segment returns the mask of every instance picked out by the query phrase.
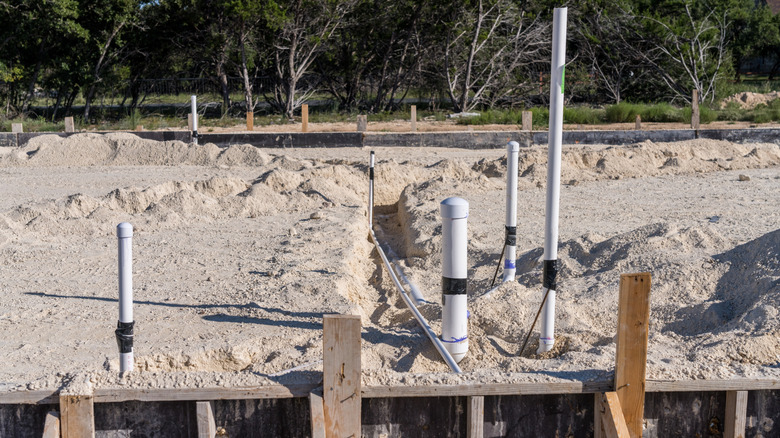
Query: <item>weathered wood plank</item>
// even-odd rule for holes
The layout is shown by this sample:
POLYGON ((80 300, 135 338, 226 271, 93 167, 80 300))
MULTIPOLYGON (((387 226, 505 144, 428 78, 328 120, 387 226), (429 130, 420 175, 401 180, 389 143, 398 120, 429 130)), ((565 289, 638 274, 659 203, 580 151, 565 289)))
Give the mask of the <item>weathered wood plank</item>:
POLYGON ((68 133, 75 132, 75 127, 74 120, 72 116, 69 116, 64 118, 64 124, 65 132, 68 133))
POLYGON ((483 429, 484 429, 484 396, 472 396, 468 398, 467 429, 467 438, 482 438, 484 435, 483 429))
POLYGON ((51 411, 46 415, 42 437, 45 438, 60 438, 61 434, 60 429, 60 417, 59 412, 55 411, 51 411))
POLYGON ((618 331, 616 345, 615 390, 619 398, 625 420, 632 438, 641 438, 644 409, 645 380, 649 319, 650 311, 650 295, 651 277, 649 273, 621 274, 618 316, 618 331))
POLYGON ((251 131, 250 132, 254 130, 254 114, 251 110, 246 113, 246 127, 247 131, 251 131))
POLYGON ((416 132, 417 130, 417 116, 416 105, 411 105, 410 110, 411 113, 410 117, 411 121, 411 125, 410 128, 412 132, 416 132))
POLYGON ((323 398, 326 436, 330 438, 361 437, 361 318, 356 315, 325 315, 323 326, 323 398))
POLYGON ((200 401, 196 403, 196 414, 197 420, 198 438, 214 438, 217 432, 214 414, 213 403, 209 401, 200 401))
POLYGON ((318 387, 318 389, 309 393, 309 399, 311 414, 311 434, 312 438, 326 438, 325 427, 325 420, 322 393, 322 389, 318 387))
POLYGON ((745 438, 748 392, 746 391, 728 391, 726 395, 726 407, 724 431, 724 438, 745 438))
POLYGON ((601 395, 601 410, 603 411, 601 415, 601 424, 606 438, 628 438, 631 436, 624 417, 619 397, 616 392, 608 392, 601 395))
POLYGON ((603 393, 595 393, 594 396, 594 438, 604 438, 606 437, 604 429, 602 422, 602 417, 604 414, 604 410, 602 406, 603 393))
POLYGON ((648 380, 646 383, 646 392, 681 392, 704 391, 740 391, 763 390, 775 390, 780 389, 780 380, 770 379, 735 379, 731 380, 702 380, 680 381, 670 381, 648 380))
POLYGON ((308 128, 309 110, 308 104, 303 104, 301 107, 301 118, 302 124, 301 128, 304 133, 308 132, 308 128))
POLYGON ((92 395, 60 395, 61 429, 61 434, 62 438, 94 438, 95 434, 94 407, 92 395))

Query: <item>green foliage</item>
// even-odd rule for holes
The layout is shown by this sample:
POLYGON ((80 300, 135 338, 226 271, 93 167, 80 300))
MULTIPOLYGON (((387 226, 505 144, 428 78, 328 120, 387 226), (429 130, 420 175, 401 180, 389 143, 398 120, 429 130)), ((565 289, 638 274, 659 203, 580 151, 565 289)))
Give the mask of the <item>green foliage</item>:
POLYGON ((605 110, 586 107, 564 107, 564 123, 579 124, 586 124, 591 125, 604 123, 606 116, 605 110))
POLYGON ((605 111, 606 121, 610 123, 626 123, 635 121, 636 115, 640 114, 640 109, 639 105, 629 103, 624 101, 613 105, 607 106, 605 111))

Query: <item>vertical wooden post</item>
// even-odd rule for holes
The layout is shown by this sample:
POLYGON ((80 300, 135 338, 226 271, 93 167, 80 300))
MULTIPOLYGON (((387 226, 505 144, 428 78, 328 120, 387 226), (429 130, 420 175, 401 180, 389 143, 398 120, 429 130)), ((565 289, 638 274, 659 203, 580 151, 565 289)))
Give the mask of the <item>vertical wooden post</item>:
POLYGON ((75 127, 74 120, 72 116, 68 116, 70 117, 65 117, 64 120, 65 132, 67 133, 71 132, 75 132, 75 127))
POLYGON ((213 438, 217 432, 214 414, 213 411, 213 403, 209 401, 196 402, 196 414, 198 438, 213 438))
POLYGON ((411 110, 410 108, 411 114, 410 118, 411 120, 411 131, 416 133, 417 129, 417 118, 416 105, 411 105, 411 110))
POLYGON ((532 112, 530 111, 522 111, 522 131, 532 131, 532 112))
POLYGON ((746 431, 746 420, 748 391, 728 391, 726 401, 725 425, 724 438, 744 438, 746 431))
POLYGON ((95 434, 93 395, 60 395, 61 429, 61 434, 62 438, 94 438, 95 434))
MULTIPOLYGON (((632 436, 629 431, 621 407, 621 403, 618 395, 614 392, 610 392, 600 394, 601 400, 601 409, 603 412, 601 416, 601 426, 604 438, 628 438, 632 436)), ((639 436, 641 438, 641 430, 639 436)))
POLYGON ((309 107, 308 104, 303 104, 301 108, 302 133, 303 132, 308 132, 309 107))
POLYGON ((360 132, 366 132, 367 130, 367 115, 358 115, 357 118, 357 131, 360 132))
POLYGON ((645 378, 650 308, 650 294, 651 278, 650 273, 621 274, 618 315, 618 330, 616 346, 615 386, 625 420, 632 438, 641 438, 642 432, 645 390, 645 378))
POLYGON ((361 437, 361 320, 359 315, 325 315, 323 326, 323 395, 326 438, 361 437))
POLYGON ((484 396, 470 396, 468 399, 467 426, 467 438, 482 438, 484 435, 484 396))
POLYGON ((312 438, 326 438, 325 429, 325 419, 322 392, 322 388, 310 392, 309 397, 311 416, 311 434, 312 438))
POLYGON ((247 131, 253 131, 254 127, 253 128, 254 118, 254 114, 251 110, 246 113, 246 127, 247 131))
POLYGON ((605 415, 604 408, 602 405, 604 394, 602 393, 594 393, 594 438, 606 438, 604 427, 602 421, 603 421, 602 416, 605 415))
POLYGON ((635 123, 635 129, 637 130, 641 130, 641 115, 637 114, 636 116, 635 123))
POLYGON ((44 428, 42 436, 44 438, 60 438, 61 434, 60 429, 60 414, 56 411, 51 411, 47 413, 45 420, 44 428))
POLYGON ((192 132, 193 130, 193 124, 192 113, 188 113, 188 131, 192 132))
POLYGON ((144 129, 143 125, 137 125, 135 128, 136 131, 143 131, 144 129))
POLYGON ((12 123, 12 133, 23 133, 23 124, 21 123, 12 123))
POLYGON ((692 112, 691 125, 691 129, 698 130, 700 126, 700 118, 699 99, 699 95, 698 90, 693 90, 692 95, 692 112))

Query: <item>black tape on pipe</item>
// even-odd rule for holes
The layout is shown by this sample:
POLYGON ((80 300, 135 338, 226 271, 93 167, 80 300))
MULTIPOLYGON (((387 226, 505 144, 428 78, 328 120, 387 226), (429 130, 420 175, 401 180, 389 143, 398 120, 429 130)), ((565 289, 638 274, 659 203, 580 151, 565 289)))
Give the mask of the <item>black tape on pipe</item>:
POLYGON ((445 277, 442 277, 442 295, 454 295, 467 294, 467 279, 457 279, 445 277))
POLYGON ((369 176, 370 180, 374 180, 374 168, 372 167, 370 167, 369 172, 369 176))
POLYGON ((543 287, 553 290, 557 290, 558 259, 554 260, 544 260, 543 271, 543 287))
POLYGON ((517 227, 515 227, 505 226, 505 245, 512 246, 516 246, 516 237, 517 227))
POLYGON ((133 332, 134 322, 124 323, 119 321, 115 332, 118 346, 121 353, 133 353, 133 332))
POLYGON ((199 137, 198 135, 198 131, 196 130, 194 131, 192 131, 192 136, 193 138, 197 138, 199 137))

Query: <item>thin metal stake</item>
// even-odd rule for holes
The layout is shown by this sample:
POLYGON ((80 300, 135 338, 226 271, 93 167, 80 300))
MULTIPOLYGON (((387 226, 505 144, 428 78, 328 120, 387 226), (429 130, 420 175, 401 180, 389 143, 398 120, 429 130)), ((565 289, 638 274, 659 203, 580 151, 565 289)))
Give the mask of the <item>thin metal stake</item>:
POLYGON ((525 349, 529 340, 531 334, 533 330, 541 312, 548 297, 549 292, 552 288, 547 288, 545 295, 534 320, 531 327, 528 332, 523 345, 519 353, 521 357, 525 349))
POLYGON ((501 254, 499 258, 499 259, 493 279, 491 283, 491 290, 493 287, 502 261, 505 253, 506 247, 506 245, 503 245, 501 254))

